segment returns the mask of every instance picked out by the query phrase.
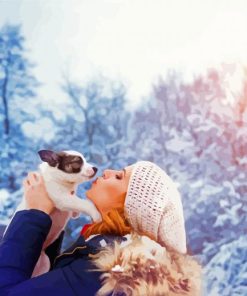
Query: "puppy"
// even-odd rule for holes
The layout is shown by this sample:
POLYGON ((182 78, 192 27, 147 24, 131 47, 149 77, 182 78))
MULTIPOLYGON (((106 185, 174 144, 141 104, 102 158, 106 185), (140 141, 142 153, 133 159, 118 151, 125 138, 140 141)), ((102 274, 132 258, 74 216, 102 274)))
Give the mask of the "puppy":
MULTIPOLYGON (((78 184, 92 179, 97 174, 97 168, 92 166, 87 162, 82 154, 76 151, 66 151, 56 152, 49 150, 41 150, 37 152, 43 162, 39 166, 39 172, 43 177, 46 189, 48 194, 56 207, 50 215, 52 221, 52 225, 45 242, 44 242, 41 253, 31 277, 35 277, 43 274, 49 271, 50 267, 49 257, 45 254, 44 250, 57 239, 60 234, 64 229, 69 219, 71 218, 75 219, 79 217, 81 213, 88 215, 95 221, 100 222, 102 218, 100 213, 95 206, 90 200, 83 200, 76 195, 76 191, 78 184)), ((11 220, 12 220, 16 212, 27 208, 24 195, 22 201, 17 208, 11 220)), ((4 231, 4 237, 8 227, 4 231)))

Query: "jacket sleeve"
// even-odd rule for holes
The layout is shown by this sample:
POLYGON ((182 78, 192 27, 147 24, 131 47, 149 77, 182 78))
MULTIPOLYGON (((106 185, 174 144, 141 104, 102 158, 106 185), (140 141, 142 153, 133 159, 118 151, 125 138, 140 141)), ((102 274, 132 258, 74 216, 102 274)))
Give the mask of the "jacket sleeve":
MULTIPOLYGON (((80 295, 75 292, 73 287, 70 282, 67 278, 67 275, 63 267, 58 269, 50 271, 42 275, 28 279, 17 284, 6 287, 0 289, 0 295, 9 296, 47 296, 62 295, 71 296, 80 295)), ((88 294, 83 285, 81 290, 80 288, 81 295, 85 295, 90 296, 95 294, 88 294)))
POLYGON ((11 222, 0 244, 0 295, 9 296, 44 296, 64 295, 68 296, 81 295, 95 295, 95 291, 100 287, 96 285, 95 278, 86 272, 88 260, 75 260, 73 265, 69 265, 62 268, 57 268, 39 276, 31 278, 32 273, 41 251, 42 247, 51 227, 52 221, 49 215, 39 210, 32 209, 30 210, 23 210, 16 213, 11 222))
POLYGON ((51 227, 52 223, 50 216, 41 210, 33 209, 18 211, 13 218, 0 244, 0 294, 2 295, 1 291, 6 287, 13 286, 30 278, 41 252, 42 247, 51 227))

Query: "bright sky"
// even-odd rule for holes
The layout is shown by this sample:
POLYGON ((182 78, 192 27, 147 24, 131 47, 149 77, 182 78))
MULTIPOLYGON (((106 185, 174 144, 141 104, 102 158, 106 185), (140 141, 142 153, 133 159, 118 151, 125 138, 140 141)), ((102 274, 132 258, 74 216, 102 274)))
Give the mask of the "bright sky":
POLYGON ((30 51, 30 58, 38 64, 35 73, 37 77, 44 85, 40 91, 40 96, 54 101, 63 100, 63 95, 58 85, 62 80, 62 72, 66 71, 72 78, 82 82, 88 80, 99 73, 114 79, 121 79, 129 88, 129 97, 133 103, 139 102, 141 98, 149 93, 152 84, 159 74, 164 75, 169 68, 181 70, 187 79, 191 79, 194 73, 203 72, 207 68, 223 62, 230 63, 235 61, 247 64, 247 1, 229 0, 189 0, 183 1, 177 0, 68 0, 0 0, 0 26, 7 22, 15 24, 21 22, 24 36, 28 39, 26 44, 30 51))

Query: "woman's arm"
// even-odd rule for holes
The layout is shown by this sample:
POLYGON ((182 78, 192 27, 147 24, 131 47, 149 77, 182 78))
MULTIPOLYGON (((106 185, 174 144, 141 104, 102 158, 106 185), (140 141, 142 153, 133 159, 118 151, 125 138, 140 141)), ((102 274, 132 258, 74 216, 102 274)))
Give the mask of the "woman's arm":
POLYGON ((46 190, 42 176, 37 172, 33 173, 29 172, 27 178, 23 180, 24 190, 24 195, 26 202, 27 210, 18 211, 13 218, 0 244, 0 289, 6 286, 16 284, 30 278, 41 252, 43 244, 50 230, 52 223, 52 221, 49 215, 55 207, 46 190))
POLYGON ((75 295, 73 292, 64 272, 61 268, 44 274, 38 277, 30 278, 41 251, 43 244, 50 229, 52 222, 51 218, 46 213, 36 209, 31 209, 29 210, 23 210, 16 213, 11 222, 3 239, 0 244, 0 295, 9 296, 38 296, 63 295, 70 296, 75 295))
MULTIPOLYGON (((30 278, 41 252, 43 244, 50 230, 52 223, 51 217, 41 210, 32 209, 26 210, 18 211, 13 218, 0 244, 0 290, 10 286, 15 285, 30 278)), ((1 292, 0 295, 4 295, 1 292)))
POLYGON ((35 209, 18 211, 13 218, 7 230, 3 239, 0 243, 0 295, 9 296, 44 296, 64 295, 69 296, 82 295, 93 296, 99 288, 99 273, 95 272, 88 273, 88 260, 79 258, 73 262, 73 266, 69 265, 62 268, 57 268, 37 277, 30 278, 41 251, 42 246, 51 227, 52 221, 49 215, 42 211, 35 209))

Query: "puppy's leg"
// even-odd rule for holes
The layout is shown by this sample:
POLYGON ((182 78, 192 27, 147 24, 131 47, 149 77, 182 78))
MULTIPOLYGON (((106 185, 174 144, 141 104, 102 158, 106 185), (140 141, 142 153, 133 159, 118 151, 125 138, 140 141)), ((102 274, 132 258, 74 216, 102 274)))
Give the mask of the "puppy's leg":
POLYGON ((76 211, 72 212, 72 217, 70 218, 75 219, 76 219, 80 217, 81 213, 79 212, 74 212, 76 211))
POLYGON ((102 218, 100 213, 96 207, 95 207, 94 203, 89 200, 83 200, 75 195, 73 196, 65 197, 61 199, 56 203, 56 207, 61 210, 63 211, 68 210, 66 211, 71 211, 80 212, 90 216, 93 220, 98 222, 102 221, 102 218))

